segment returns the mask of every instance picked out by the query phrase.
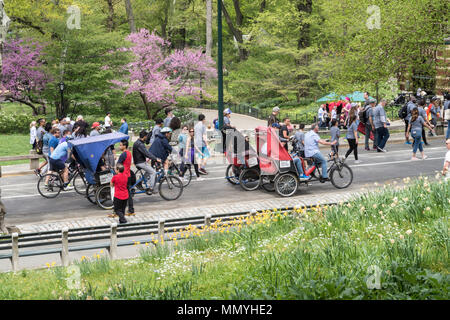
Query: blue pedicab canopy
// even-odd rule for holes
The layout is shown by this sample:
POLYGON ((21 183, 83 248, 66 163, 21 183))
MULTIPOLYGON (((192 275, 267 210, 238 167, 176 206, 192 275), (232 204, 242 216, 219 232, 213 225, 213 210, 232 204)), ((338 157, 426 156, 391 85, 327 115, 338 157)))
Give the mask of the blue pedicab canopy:
POLYGON ((69 147, 74 149, 76 152, 76 157, 79 162, 88 170, 93 174, 95 173, 98 164, 103 154, 108 147, 117 143, 123 140, 128 140, 130 136, 119 132, 114 133, 106 134, 90 137, 88 137, 76 140, 69 140, 68 143, 69 147))

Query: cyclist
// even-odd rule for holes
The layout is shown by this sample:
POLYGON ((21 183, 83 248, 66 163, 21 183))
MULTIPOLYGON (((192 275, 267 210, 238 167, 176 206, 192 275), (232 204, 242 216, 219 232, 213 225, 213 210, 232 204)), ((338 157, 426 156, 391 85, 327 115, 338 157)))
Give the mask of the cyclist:
POLYGON ((323 156, 320 151, 319 147, 319 143, 323 145, 334 145, 338 142, 334 141, 332 142, 328 142, 325 140, 321 139, 318 133, 319 129, 318 124, 313 124, 311 127, 311 131, 305 134, 305 156, 312 158, 321 165, 322 171, 322 180, 329 181, 327 170, 327 160, 323 156))
POLYGON ((145 175, 149 180, 149 187, 147 191, 148 192, 152 193, 155 184, 156 178, 156 172, 152 166, 147 163, 146 158, 160 162, 162 160, 156 157, 145 148, 145 142, 147 139, 148 132, 144 130, 139 133, 139 139, 134 143, 132 151, 133 156, 133 160, 136 167, 142 169, 146 172, 145 175))
POLYGON ((160 159, 164 165, 164 169, 167 174, 168 164, 167 158, 172 151, 172 148, 169 143, 171 136, 173 130, 168 127, 164 127, 156 136, 154 140, 149 149, 149 152, 160 159))
POLYGON ((69 173, 68 169, 65 164, 65 159, 69 158, 70 149, 68 145, 67 140, 57 146, 53 151, 49 157, 50 163, 50 171, 62 171, 62 175, 64 183, 63 188, 64 191, 68 191, 73 189, 73 187, 69 185, 69 173))

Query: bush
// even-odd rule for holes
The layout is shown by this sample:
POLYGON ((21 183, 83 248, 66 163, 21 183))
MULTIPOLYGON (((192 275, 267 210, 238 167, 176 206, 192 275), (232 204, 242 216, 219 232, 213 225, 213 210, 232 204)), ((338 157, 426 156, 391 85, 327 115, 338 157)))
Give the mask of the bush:
POLYGON ((24 114, 10 114, 0 111, 0 133, 6 134, 17 133, 29 133, 30 128, 29 126, 32 121, 35 121, 39 118, 30 115, 24 114))

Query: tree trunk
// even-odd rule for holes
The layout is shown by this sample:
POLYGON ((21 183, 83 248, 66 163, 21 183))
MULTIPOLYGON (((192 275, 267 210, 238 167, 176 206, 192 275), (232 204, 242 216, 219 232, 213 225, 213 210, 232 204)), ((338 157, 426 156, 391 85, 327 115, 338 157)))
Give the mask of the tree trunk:
POLYGON ((262 0, 260 4, 260 7, 259 12, 261 13, 265 11, 266 7, 266 0, 262 0))
POLYGON ((145 96, 144 94, 140 93, 140 96, 142 100, 145 107, 148 120, 152 120, 152 116, 150 110, 150 106, 149 106, 145 96))
MULTIPOLYGON (((304 49, 310 46, 310 23, 303 21, 305 20, 300 20, 299 23, 302 27, 300 30, 299 38, 298 39, 297 49, 300 50, 304 49)), ((312 12, 312 0, 297 0, 297 10, 301 13, 306 13, 310 15, 312 12)), ((301 59, 296 59, 296 65, 299 67, 306 67, 309 63, 309 55, 302 55, 301 59)), ((300 102, 300 98, 306 96, 307 93, 300 88, 299 88, 296 95, 297 99, 297 102, 300 102)), ((308 79, 308 75, 299 75, 297 78, 299 84, 304 80, 308 79)))
MULTIPOLYGON (((242 47, 243 43, 243 40, 242 31, 234 26, 231 18, 227 10, 223 1, 221 0, 217 0, 221 2, 222 10, 227 24, 231 32, 239 44, 239 53, 240 61, 243 61, 247 59, 248 55, 248 51, 244 48, 242 47)), ((240 12, 239 5, 239 1, 234 1, 236 15, 238 16, 240 12), (237 5, 238 9, 236 9, 237 5)), ((238 19, 239 23, 242 23, 243 18, 241 17, 238 19)))
POLYGON ((213 40, 212 37, 212 0, 206 0, 206 55, 210 57, 211 57, 212 53, 213 40))
POLYGON ((110 33, 111 32, 113 31, 115 26, 114 21, 114 11, 113 0, 106 0, 108 7, 107 27, 110 33))
POLYGON ((125 5, 127 17, 130 29, 130 33, 136 33, 136 28, 135 23, 134 16, 130 0, 123 0, 125 1, 125 5))
POLYGON ((162 21, 161 22, 161 35, 163 39, 167 40, 168 38, 167 28, 168 22, 169 13, 170 5, 170 0, 166 0, 166 4, 164 10, 164 17, 162 21))

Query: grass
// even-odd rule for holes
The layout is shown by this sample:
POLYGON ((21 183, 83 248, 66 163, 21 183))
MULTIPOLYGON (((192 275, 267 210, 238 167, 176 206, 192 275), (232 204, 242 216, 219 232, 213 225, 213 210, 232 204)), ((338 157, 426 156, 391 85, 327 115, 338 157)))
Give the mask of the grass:
MULTIPOLYGON (((9 135, 5 134, 0 134, 0 157, 8 156, 21 155, 28 155, 32 145, 29 144, 29 135, 13 134, 9 135)), ((1 166, 30 163, 30 160, 21 160, 17 161, 13 161, 1 162, 0 165, 1 166)))
POLYGON ((81 288, 68 289, 64 267, 52 267, 42 270, 0 274, 0 299, 7 299, 381 299, 448 299, 449 271, 449 252, 448 213, 450 209, 450 184, 442 181, 430 182, 426 177, 414 181, 405 178, 408 188, 400 189, 393 185, 380 192, 368 194, 350 203, 332 207, 316 207, 309 211, 299 208, 289 214, 278 211, 267 211, 252 218, 229 221, 217 221, 210 229, 190 227, 172 234, 170 243, 155 239, 150 243, 142 244, 140 257, 122 261, 111 261, 99 255, 78 262, 81 276, 81 288))

